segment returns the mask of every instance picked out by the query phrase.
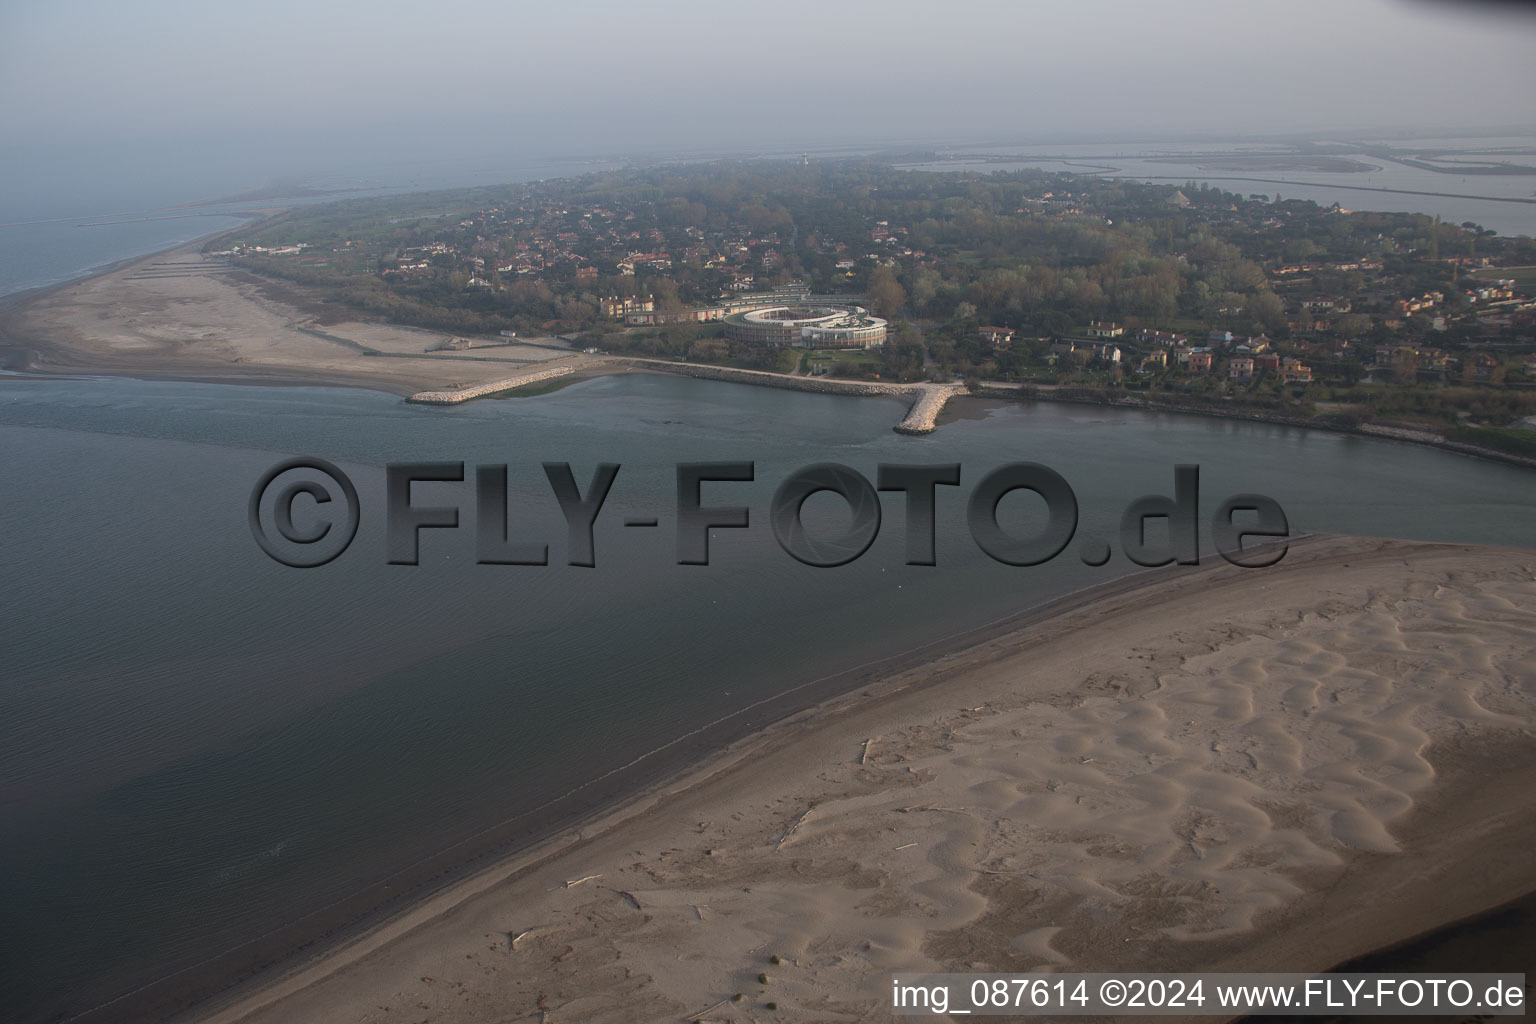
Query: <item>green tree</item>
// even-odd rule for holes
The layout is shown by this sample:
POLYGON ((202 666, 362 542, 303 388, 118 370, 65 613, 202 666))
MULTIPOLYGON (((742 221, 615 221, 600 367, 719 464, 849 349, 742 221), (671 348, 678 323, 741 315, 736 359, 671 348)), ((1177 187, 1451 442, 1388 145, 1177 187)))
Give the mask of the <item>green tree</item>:
POLYGON ((1262 289, 1251 296, 1245 304, 1248 313, 1256 323, 1266 331, 1276 331, 1286 325, 1283 302, 1270 290, 1262 289))
POLYGON ((868 301, 876 314, 882 317, 889 318, 896 316, 905 304, 907 299, 906 293, 889 267, 880 264, 871 272, 867 293, 868 301))

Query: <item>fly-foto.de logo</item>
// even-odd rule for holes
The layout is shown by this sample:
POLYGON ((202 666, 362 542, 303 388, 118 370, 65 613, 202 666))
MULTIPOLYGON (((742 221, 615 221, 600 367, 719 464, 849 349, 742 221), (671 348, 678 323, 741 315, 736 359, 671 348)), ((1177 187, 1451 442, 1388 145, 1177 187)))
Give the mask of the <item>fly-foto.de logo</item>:
MULTIPOLYGON (((904 494, 905 562, 910 565, 936 566, 937 506, 944 489, 961 487, 961 464, 878 464, 875 482, 847 465, 823 461, 801 468, 780 482, 766 510, 768 523, 781 549, 807 566, 834 567, 854 562, 872 546, 882 527, 881 491, 904 494), (810 529, 802 518, 806 500, 824 491, 841 497, 850 512, 847 528, 830 536, 810 529)), ((1037 566, 1058 557, 1076 541, 1076 555, 1088 566, 1105 565, 1114 555, 1106 538, 1078 535, 1079 505, 1073 489, 1059 473, 1037 462, 1013 462, 986 471, 966 496, 966 526, 973 541, 988 557, 1012 566, 1037 566), (999 520, 999 504, 1015 491, 1030 491, 1045 503, 1046 519, 1029 533, 1010 532, 999 520)), ((355 486, 337 466, 318 458, 298 458, 279 463, 262 476, 250 494, 247 519, 256 542, 272 559, 291 567, 310 568, 327 564, 347 549, 357 532, 362 513, 355 486)), ((1198 565, 1200 556, 1199 466, 1181 464, 1174 467, 1172 495, 1148 494, 1126 504, 1119 520, 1118 549, 1139 566, 1198 565)), ((752 528, 752 508, 723 501, 731 486, 756 480, 753 461, 683 462, 675 466, 675 502, 669 510, 675 529, 676 558, 679 565, 709 565, 711 531, 752 528), (710 504, 702 495, 709 484, 710 504)), ((464 462, 407 462, 387 465, 384 509, 386 559, 391 565, 418 565, 424 531, 460 529, 461 507, 416 502, 413 484, 466 481, 464 462)), ((1224 499, 1209 521, 1210 538, 1220 557, 1237 566, 1257 568, 1276 564, 1285 554, 1290 525, 1279 503, 1263 495, 1242 493, 1224 499)), ((523 535, 509 517, 507 464, 481 464, 474 467, 473 525, 478 564, 541 567, 549 564, 549 538, 523 535)), ((566 523, 567 565, 596 567, 594 528, 622 466, 601 462, 583 489, 568 462, 546 462, 541 467, 566 523)), ((659 514, 624 518, 626 528, 657 529, 663 520, 659 514)))

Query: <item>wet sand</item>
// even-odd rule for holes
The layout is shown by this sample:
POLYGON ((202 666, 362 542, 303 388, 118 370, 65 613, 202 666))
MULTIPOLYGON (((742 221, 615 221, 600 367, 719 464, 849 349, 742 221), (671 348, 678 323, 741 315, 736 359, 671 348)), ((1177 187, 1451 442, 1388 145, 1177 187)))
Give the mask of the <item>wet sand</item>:
POLYGON ((1221 565, 1149 581, 889 675, 778 722, 604 814, 468 879, 342 947, 197 1013, 207 1021, 395 1021, 878 1020, 893 971, 1320 970, 1514 900, 1536 889, 1536 619, 1536 552, 1325 537, 1296 546, 1277 568, 1245 571, 1221 565))

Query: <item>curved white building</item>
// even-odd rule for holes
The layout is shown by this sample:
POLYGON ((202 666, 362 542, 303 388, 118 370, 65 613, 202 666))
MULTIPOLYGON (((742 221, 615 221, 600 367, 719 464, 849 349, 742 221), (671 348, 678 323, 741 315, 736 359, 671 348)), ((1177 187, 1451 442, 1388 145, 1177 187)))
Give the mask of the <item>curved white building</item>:
POLYGON ((742 312, 725 318, 726 335, 733 340, 762 345, 786 345, 809 348, 870 348, 882 345, 886 337, 887 321, 870 315, 862 307, 808 306, 781 305, 742 312))

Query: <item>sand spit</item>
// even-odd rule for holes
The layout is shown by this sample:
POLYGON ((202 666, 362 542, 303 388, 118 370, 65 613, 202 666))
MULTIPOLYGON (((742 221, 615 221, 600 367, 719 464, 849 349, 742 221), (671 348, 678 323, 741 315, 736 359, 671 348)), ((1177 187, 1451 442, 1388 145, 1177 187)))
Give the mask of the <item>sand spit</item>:
POLYGON ((216 1021, 489 1021, 880 1021, 890 972, 919 970, 1318 969, 1536 889, 1529 851, 1536 828, 1536 553, 1336 538, 1301 544, 1275 569, 1207 568, 1094 602, 1037 625, 918 667, 784 721, 605 817, 442 894, 397 921, 201 1019, 216 1021))
POLYGON ((200 252, 201 242, 136 261, 101 275, 50 289, 4 313, 3 344, 27 370, 62 373, 100 373, 251 383, 297 383, 362 385, 405 395, 424 390, 457 390, 552 366, 582 367, 593 360, 560 349, 556 343, 490 344, 457 350, 445 347, 455 336, 392 325, 329 322, 337 309, 308 301, 300 291, 255 277, 200 252))

